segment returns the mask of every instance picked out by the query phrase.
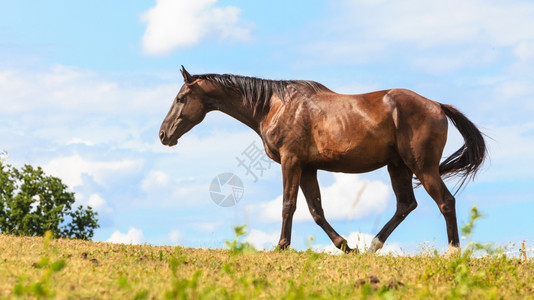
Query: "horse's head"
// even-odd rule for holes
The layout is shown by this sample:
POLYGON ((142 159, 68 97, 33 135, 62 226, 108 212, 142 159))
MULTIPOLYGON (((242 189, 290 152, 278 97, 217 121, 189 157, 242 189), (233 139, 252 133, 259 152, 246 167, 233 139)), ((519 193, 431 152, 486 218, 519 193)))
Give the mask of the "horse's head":
POLYGON ((181 72, 184 78, 184 84, 173 101, 172 105, 160 128, 159 136, 163 145, 172 146, 176 145, 180 137, 202 121, 208 111, 208 108, 203 100, 202 88, 197 86, 199 82, 184 69, 183 65, 181 72))

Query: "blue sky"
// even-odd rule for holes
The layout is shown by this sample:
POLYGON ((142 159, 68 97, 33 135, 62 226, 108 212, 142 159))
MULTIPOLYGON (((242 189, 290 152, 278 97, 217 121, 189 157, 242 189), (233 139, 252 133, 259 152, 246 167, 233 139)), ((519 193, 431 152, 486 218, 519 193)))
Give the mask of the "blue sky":
MULTIPOLYGON (((466 224, 471 206, 476 205, 487 217, 478 222, 473 239, 483 242, 507 243, 534 240, 533 203, 534 103, 530 92, 534 82, 534 4, 530 1, 426 1, 406 0, 391 2, 376 0, 304 1, 227 1, 223 0, 161 1, 46 1, 0 1, 0 149, 9 152, 8 162, 18 167, 24 164, 41 165, 47 173, 61 178, 76 193, 78 203, 93 206, 99 213, 101 227, 96 231, 94 240, 222 248, 225 240, 233 239, 232 225, 248 223, 249 240, 257 246, 270 248, 278 240, 281 223, 281 171, 274 162, 257 181, 236 161, 251 144, 261 145, 259 137, 244 125, 221 113, 213 112, 171 149, 158 142, 157 131, 182 83, 178 68, 183 65, 192 73, 229 73, 275 79, 311 79, 341 93, 358 93, 394 87, 409 88, 429 98, 456 106, 488 135, 489 159, 479 176, 457 198, 458 224, 466 224), (209 190, 212 179, 225 171, 236 174, 244 183, 243 199, 233 207, 219 207, 211 200, 209 190)), ((396 205, 385 169, 366 174, 352 175, 320 173, 326 216, 339 233, 349 238, 349 246, 369 241, 393 214, 396 205)), ((421 188, 416 190, 419 206, 396 230, 387 241, 388 248, 412 251, 427 243, 443 249, 447 242, 444 220, 432 199, 421 188)), ((308 214, 304 199, 300 197, 293 230, 293 246, 302 250, 311 234, 318 248, 330 246, 330 241, 308 214)), ((456 130, 450 126, 446 155, 457 149, 462 142, 456 130)))

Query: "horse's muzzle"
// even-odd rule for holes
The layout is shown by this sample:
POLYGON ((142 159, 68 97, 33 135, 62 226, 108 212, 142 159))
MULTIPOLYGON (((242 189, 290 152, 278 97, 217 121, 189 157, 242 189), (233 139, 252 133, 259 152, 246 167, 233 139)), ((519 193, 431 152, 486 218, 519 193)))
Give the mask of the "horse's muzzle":
POLYGON ((162 144, 170 147, 176 145, 177 143, 177 139, 173 139, 172 137, 167 136, 164 130, 161 130, 159 134, 159 137, 162 144))

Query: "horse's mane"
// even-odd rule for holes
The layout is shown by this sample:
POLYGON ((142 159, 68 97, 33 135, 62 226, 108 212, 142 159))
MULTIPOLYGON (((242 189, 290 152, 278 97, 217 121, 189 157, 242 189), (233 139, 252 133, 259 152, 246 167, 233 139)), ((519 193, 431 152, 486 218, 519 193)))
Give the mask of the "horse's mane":
POLYGON ((203 79, 211 81, 222 87, 234 89, 238 91, 242 95, 244 104, 249 105, 253 110, 254 114, 260 112, 269 107, 271 98, 274 94, 284 101, 287 101, 286 92, 289 86, 300 87, 304 87, 306 91, 315 93, 331 91, 323 85, 317 82, 305 80, 270 80, 253 77, 243 76, 228 74, 204 74, 202 75, 194 75, 194 79, 203 79))

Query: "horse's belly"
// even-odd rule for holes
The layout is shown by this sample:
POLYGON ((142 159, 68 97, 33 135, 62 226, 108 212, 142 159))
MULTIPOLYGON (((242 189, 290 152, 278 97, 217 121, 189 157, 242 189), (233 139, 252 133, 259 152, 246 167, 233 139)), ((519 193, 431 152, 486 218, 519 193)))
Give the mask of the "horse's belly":
POLYGON ((323 170, 332 172, 353 173, 364 173, 372 171, 380 168, 388 164, 385 162, 381 162, 369 163, 361 164, 360 162, 356 163, 351 163, 351 161, 340 161, 338 162, 330 161, 328 162, 320 163, 316 165, 317 168, 323 170))
POLYGON ((310 163, 320 169, 334 172, 357 173, 363 173, 378 169, 388 164, 395 156, 394 146, 392 146, 375 141, 374 143, 369 143, 351 148, 339 149, 324 148, 322 149, 311 149, 310 163))

